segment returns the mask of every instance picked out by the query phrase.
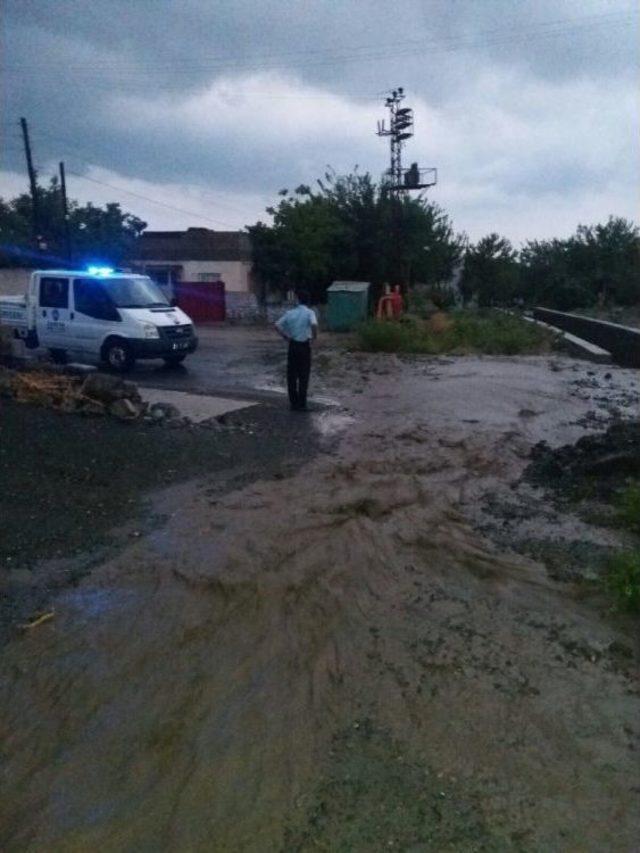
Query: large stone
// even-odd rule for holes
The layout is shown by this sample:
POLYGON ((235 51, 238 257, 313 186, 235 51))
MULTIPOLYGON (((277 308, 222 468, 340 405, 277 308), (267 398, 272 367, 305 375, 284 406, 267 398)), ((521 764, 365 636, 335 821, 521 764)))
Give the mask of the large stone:
POLYGON ((95 400, 90 400, 85 402, 84 402, 80 410, 83 414, 88 415, 104 415, 106 412, 106 408, 105 404, 99 401, 95 400))
POLYGON ((114 416, 122 420, 128 421, 137 419, 144 411, 144 404, 133 401, 125 397, 123 397, 112 402, 109 408, 109 412, 114 416))
POLYGON ((149 415, 156 421, 173 420, 178 419, 182 416, 180 412, 173 404, 163 402, 156 402, 149 409, 149 415))
POLYGON ((135 383, 130 381, 123 381, 122 386, 122 396, 137 402, 141 402, 142 398, 135 383))
POLYGON ((123 390, 124 382, 122 378, 102 373, 95 373, 87 376, 82 385, 82 392, 85 396, 102 401, 108 404, 125 396, 123 390))

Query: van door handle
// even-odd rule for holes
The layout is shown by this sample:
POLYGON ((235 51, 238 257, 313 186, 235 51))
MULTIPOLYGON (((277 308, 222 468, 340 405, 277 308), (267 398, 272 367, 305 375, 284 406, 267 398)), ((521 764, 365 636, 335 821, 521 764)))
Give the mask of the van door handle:
POLYGON ((42 310, 42 316, 45 317, 47 316, 47 314, 46 310, 42 310))
POLYGON ((74 312, 70 312, 70 319, 73 320, 75 315, 74 316, 74 312))

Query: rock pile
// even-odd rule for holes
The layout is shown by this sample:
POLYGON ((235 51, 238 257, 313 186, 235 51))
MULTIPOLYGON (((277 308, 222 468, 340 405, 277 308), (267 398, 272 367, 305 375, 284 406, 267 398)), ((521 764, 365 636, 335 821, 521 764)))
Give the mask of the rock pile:
POLYGON ((92 372, 87 375, 75 375, 66 371, 36 369, 23 372, 0 368, 0 396, 11 397, 20 402, 31 403, 70 413, 79 413, 87 415, 110 415, 125 421, 137 420, 146 414, 147 405, 142 399, 135 384, 116 376, 92 372))

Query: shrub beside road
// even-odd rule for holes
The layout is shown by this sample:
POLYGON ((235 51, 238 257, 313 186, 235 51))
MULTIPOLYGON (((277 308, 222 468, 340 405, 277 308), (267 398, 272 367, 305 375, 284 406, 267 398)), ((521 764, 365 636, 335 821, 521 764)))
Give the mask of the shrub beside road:
POLYGON ((496 311, 479 312, 460 311, 449 314, 436 314, 428 320, 409 318, 399 322, 371 321, 362 325, 358 332, 358 345, 361 350, 372 352, 431 354, 465 354, 516 355, 546 353, 554 347, 554 337, 552 333, 512 315, 496 311))

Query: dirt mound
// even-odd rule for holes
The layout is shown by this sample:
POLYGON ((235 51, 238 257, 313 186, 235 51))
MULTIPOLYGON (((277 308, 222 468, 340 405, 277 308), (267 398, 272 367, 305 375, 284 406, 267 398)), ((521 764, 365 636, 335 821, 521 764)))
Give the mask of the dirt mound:
POLYGON ((640 421, 627 421, 613 424, 605 432, 582 437, 575 443, 551 449, 544 441, 532 449, 532 461, 524 475, 530 482, 568 494, 588 494, 593 497, 607 498, 623 484, 627 478, 640 478, 640 421))

